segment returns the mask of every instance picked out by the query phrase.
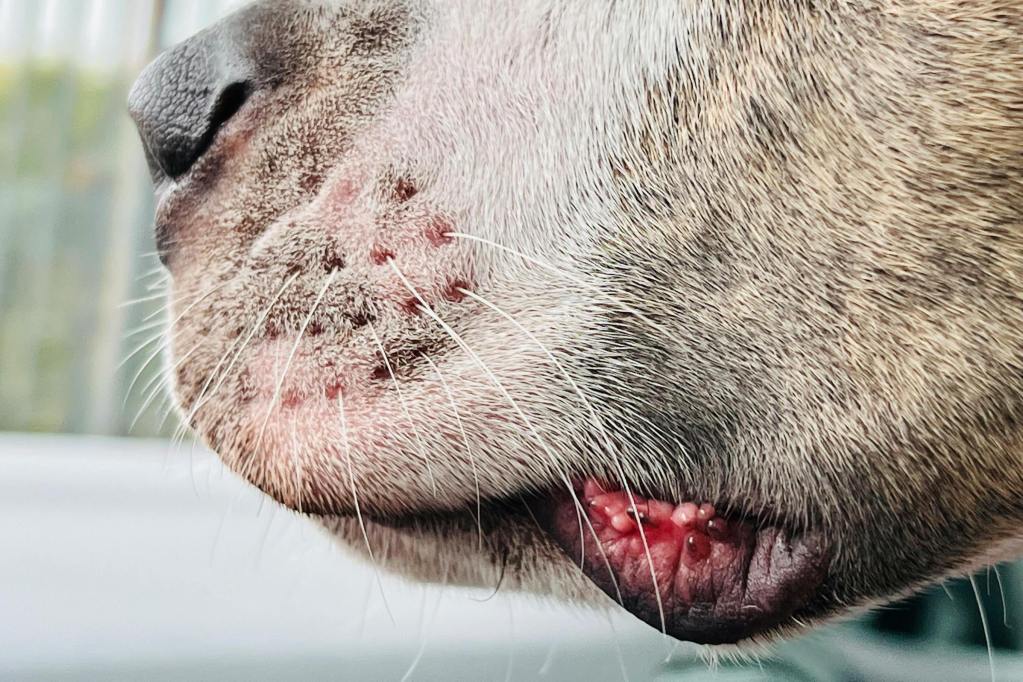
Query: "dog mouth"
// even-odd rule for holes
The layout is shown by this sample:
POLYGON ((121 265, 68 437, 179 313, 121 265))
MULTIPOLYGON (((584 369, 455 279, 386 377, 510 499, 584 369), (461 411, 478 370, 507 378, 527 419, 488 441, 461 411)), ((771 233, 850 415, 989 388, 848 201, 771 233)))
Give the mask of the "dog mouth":
MULTIPOLYGON (((757 637, 795 623, 819 591, 828 571, 829 551, 819 534, 794 532, 783 525, 754 521, 742 514, 724 513, 705 501, 638 496, 594 478, 546 495, 529 497, 528 504, 541 529, 578 565, 587 578, 633 615, 673 637, 702 644, 726 644, 757 637)), ((333 361, 335 374, 318 383, 315 391, 297 378, 324 372, 317 354, 334 323, 311 314, 303 327, 308 348, 270 324, 247 352, 268 367, 271 359, 285 358, 286 368, 280 381, 272 371, 238 372, 231 413, 251 408, 258 426, 256 440, 270 451, 285 451, 298 423, 310 433, 319 433, 335 416, 342 391, 349 411, 363 404, 372 407, 346 419, 353 432, 336 439, 372 451, 377 443, 361 443, 358 425, 401 423, 401 414, 390 408, 387 418, 372 400, 388 393, 387 383, 399 384, 403 372, 436 346, 421 342, 391 358, 381 347, 383 365, 353 354, 350 347, 333 361), (273 342, 260 352, 260 341, 273 342), (273 375, 274 381, 258 383, 273 375)), ((402 227, 422 243, 418 248, 410 241, 382 245, 345 223, 346 265, 363 263, 353 276, 380 285, 369 298, 404 319, 422 318, 416 296, 394 282, 385 292, 384 280, 396 255, 402 268, 403 244, 416 264, 423 253, 436 253, 451 242, 434 215, 402 227)), ((173 245, 171 225, 199 213, 222 170, 222 159, 241 153, 252 130, 243 114, 216 141, 189 175, 174 181, 158 179, 157 243, 165 265, 173 245)), ((202 374, 182 382, 200 390, 182 403, 195 425, 221 454, 239 460, 231 447, 222 448, 224 409, 216 402, 200 412, 210 379, 202 374)), ((262 469, 237 461, 233 463, 266 492, 288 506, 321 515, 351 512, 268 483, 278 461, 272 462, 262 469)), ((457 269, 459 262, 449 256, 446 280, 419 288, 441 301, 458 304, 473 287, 470 269, 457 269)), ((345 318, 344 327, 356 331, 374 318, 326 296, 323 307, 345 318)), ((417 520, 394 509, 368 513, 374 520, 393 527, 417 520)), ((315 208, 347 206, 354 192, 341 182, 334 194, 347 199, 319 204, 315 208)), ((401 179, 390 196, 405 205, 414 191, 401 179)), ((350 472, 330 472, 323 480, 360 478, 350 472)), ((334 268, 334 249, 325 249, 324 269, 334 268)), ((244 350, 251 334, 238 336, 244 350)), ((323 196, 332 196, 329 182, 323 196)), ((191 377, 184 364, 178 370, 191 377)), ((361 216, 348 206, 343 210, 361 216)))
POLYGON ((795 624, 820 590, 827 573, 830 553, 820 533, 792 531, 779 524, 757 522, 740 515, 719 513, 712 504, 642 497, 595 479, 587 479, 574 487, 530 502, 530 507, 542 529, 574 560, 589 579, 636 617, 676 638, 703 644, 727 644, 749 639, 795 624))
MULTIPOLYGON (((349 304, 323 297, 332 277, 323 283, 294 293, 294 307, 307 312, 283 332, 259 316, 247 335, 237 328, 234 341, 247 348, 238 371, 232 372, 238 355, 228 343, 229 364, 198 367, 178 361, 179 400, 191 423, 235 470, 286 506, 317 515, 352 515, 357 486, 364 515, 389 526, 437 513, 463 514, 472 482, 480 495, 479 480, 470 481, 466 471, 437 470, 448 488, 441 496, 433 487, 434 473, 424 453, 421 470, 412 450, 397 451, 405 456, 387 456, 396 435, 426 454, 469 440, 455 411, 449 380, 461 389, 488 378, 474 373, 461 374, 442 361, 447 355, 433 335, 409 336, 410 320, 427 321, 413 315, 395 282, 385 301, 405 344, 392 344, 384 323, 357 323, 349 304), (432 423, 447 421, 448 429, 417 430, 407 411, 408 406, 439 406, 432 423), (423 379, 429 352, 435 354, 448 379, 423 379), (314 314, 319 300, 329 301, 332 314, 322 319, 314 314), (451 400, 453 421, 444 419, 445 400, 451 400), (346 336, 331 336, 343 317, 346 336), (216 392, 226 374, 225 395, 216 392), (258 327, 260 341, 249 344, 258 327)), ((484 481, 484 502, 493 502, 499 516, 505 503, 524 498, 540 528, 598 588, 639 619, 673 637, 702 644, 728 644, 777 633, 809 616, 829 570, 830 549, 820 533, 798 530, 776 520, 764 520, 698 499, 638 495, 596 478, 580 479, 575 485, 536 495, 536 472, 514 483, 501 465, 499 480, 484 481)), ((471 407, 489 416, 487 429, 504 422, 514 423, 516 414, 486 411, 487 401, 471 407)), ((449 291, 441 282, 431 289, 438 300, 469 305, 444 295, 449 291)), ((386 268, 366 252, 363 259, 385 274, 386 268)), ((502 447, 492 453, 503 463, 508 459, 502 447)), ((440 377, 442 371, 429 362, 429 370, 440 377)))
MULTIPOLYGON (((830 567, 831 549, 820 532, 797 529, 784 522, 734 510, 734 506, 658 493, 646 497, 598 478, 588 478, 538 494, 533 486, 485 494, 484 503, 497 519, 524 501, 539 527, 597 587, 637 618, 677 639, 703 644, 727 644, 769 636, 811 617, 830 567)), ((199 421, 193 424, 232 467, 281 503, 304 512, 320 515, 353 515, 345 482, 359 486, 363 513, 384 526, 403 527, 438 514, 462 516, 469 509, 462 502, 438 508, 381 506, 377 479, 387 459, 349 454, 385 451, 382 426, 402 424, 401 401, 381 400, 390 394, 389 381, 410 388, 429 385, 418 376, 403 380, 404 368, 420 366, 421 351, 412 349, 407 357, 382 355, 385 371, 372 369, 376 353, 368 345, 361 360, 351 358, 335 368, 339 376, 310 390, 309 376, 323 377, 316 342, 300 353, 298 343, 283 336, 252 357, 228 406, 216 402, 210 411, 191 410, 198 393, 181 402, 199 421), (315 443, 344 443, 344 449, 324 450, 324 457, 306 461, 280 455, 294 450, 297 433, 310 453, 315 443), (294 385, 286 382, 254 383, 254 376, 269 380, 278 374, 267 370, 274 358, 287 358, 294 385), (246 428, 221 429, 222 413, 249 414, 246 428), (223 439, 235 431, 249 436, 223 439), (356 470, 341 470, 340 461, 356 470), (307 482, 292 489, 295 479, 307 482)), ((421 476, 402 478, 397 469, 386 477, 402 493, 390 501, 430 495, 421 476)), ((443 404, 439 394, 414 396, 429 404, 443 404)), ((447 494, 435 499, 454 501, 468 498, 447 494)), ((565 561, 554 570, 572 569, 565 561)), ((453 439, 454 434, 436 434, 438 438, 453 439)))

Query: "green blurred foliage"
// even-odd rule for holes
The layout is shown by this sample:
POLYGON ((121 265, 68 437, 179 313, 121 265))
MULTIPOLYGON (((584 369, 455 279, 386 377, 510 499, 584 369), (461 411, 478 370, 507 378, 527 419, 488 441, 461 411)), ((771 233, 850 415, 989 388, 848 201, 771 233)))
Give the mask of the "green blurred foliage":
MULTIPOLYGON (((131 76, 81 70, 68 63, 0 64, 0 129, 6 131, 0 143, 0 306, 0 430, 126 433, 142 397, 133 395, 125 408, 120 407, 127 376, 141 368, 135 361, 116 373, 108 358, 125 354, 127 329, 153 311, 153 305, 122 310, 117 307, 131 297, 145 294, 145 284, 117 267, 116 255, 129 248, 135 255, 149 249, 150 201, 142 154, 132 132, 124 104, 131 76), (124 219, 126 192, 131 205, 124 219)), ((158 422, 143 418, 137 433, 155 434, 158 422)), ((153 264, 136 255, 128 260, 133 270, 149 269, 153 264)), ((154 358, 141 382, 145 385, 159 364, 154 358)))

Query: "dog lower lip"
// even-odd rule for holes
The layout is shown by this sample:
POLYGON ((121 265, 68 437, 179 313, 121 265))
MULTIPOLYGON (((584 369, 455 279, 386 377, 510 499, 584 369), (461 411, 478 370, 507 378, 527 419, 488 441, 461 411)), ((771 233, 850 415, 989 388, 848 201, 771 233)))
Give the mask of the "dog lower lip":
POLYGON ((574 497, 565 490, 530 501, 530 507, 542 527, 595 584, 637 617, 679 639, 706 644, 732 643, 758 636, 791 622, 819 591, 827 572, 829 553, 819 533, 794 533, 778 525, 757 525, 743 519, 718 515, 712 504, 687 501, 677 503, 637 496, 588 478, 574 497))

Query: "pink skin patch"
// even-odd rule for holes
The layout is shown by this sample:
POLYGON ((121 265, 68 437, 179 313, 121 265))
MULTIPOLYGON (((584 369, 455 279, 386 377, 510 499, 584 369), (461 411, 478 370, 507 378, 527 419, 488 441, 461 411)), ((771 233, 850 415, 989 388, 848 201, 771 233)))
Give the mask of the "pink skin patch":
MULTIPOLYGON (((324 180, 317 198, 276 223, 264 233, 253 260, 260 266, 280 260, 273 247, 300 243, 309 247, 290 255, 292 284, 249 338, 247 329, 236 330, 234 338, 247 338, 235 375, 226 379, 220 394, 234 397, 224 405, 209 401, 198 417, 209 418, 218 439, 228 442, 221 455, 258 485, 293 507, 332 509, 333 500, 349 500, 347 489, 327 495, 315 488, 317 478, 336 487, 349 481, 386 480, 386 485, 411 491, 417 484, 433 490, 434 480, 446 474, 440 466, 433 472, 422 442, 434 437, 444 442, 462 442, 455 423, 421 435, 407 405, 447 405, 449 398, 436 381, 420 381, 427 351, 439 365, 451 344, 446 332, 427 318, 426 309, 447 321, 465 313, 454 308, 476 305, 465 294, 477 287, 470 257, 463 245, 447 234, 456 229, 447 213, 430 202, 430 193, 410 176, 391 180, 380 193, 380 182, 367 182, 368 176, 391 177, 362 169, 346 170, 324 180), (397 447, 405 447, 414 465, 387 472, 396 462, 379 460, 397 447), (231 429, 219 429, 225 411, 231 415, 231 429)), ((466 492, 452 497, 457 500, 476 494, 460 466, 451 475, 466 492)))

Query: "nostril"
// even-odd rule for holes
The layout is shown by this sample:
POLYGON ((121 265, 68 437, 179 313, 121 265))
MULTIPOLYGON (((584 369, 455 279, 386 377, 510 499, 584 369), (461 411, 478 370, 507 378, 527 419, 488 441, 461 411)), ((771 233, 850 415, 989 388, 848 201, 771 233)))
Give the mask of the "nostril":
POLYGON ((182 141, 177 148, 170 147, 162 160, 162 164, 168 175, 175 178, 187 172, 204 153, 209 149, 221 128, 233 118, 249 98, 251 87, 247 81, 229 83, 221 89, 214 102, 205 123, 200 123, 193 133, 194 137, 190 140, 182 141))
POLYGON ((217 130, 225 124, 238 112, 248 99, 251 93, 251 84, 247 81, 231 83, 224 87, 216 101, 210 117, 207 134, 211 141, 217 130))
POLYGON ((138 128, 151 163, 154 179, 164 177, 177 178, 186 173, 208 149, 220 129, 235 116, 254 92, 259 81, 259 66, 242 54, 239 45, 214 31, 200 34, 164 53, 145 69, 132 88, 128 101, 129 111, 138 128))

